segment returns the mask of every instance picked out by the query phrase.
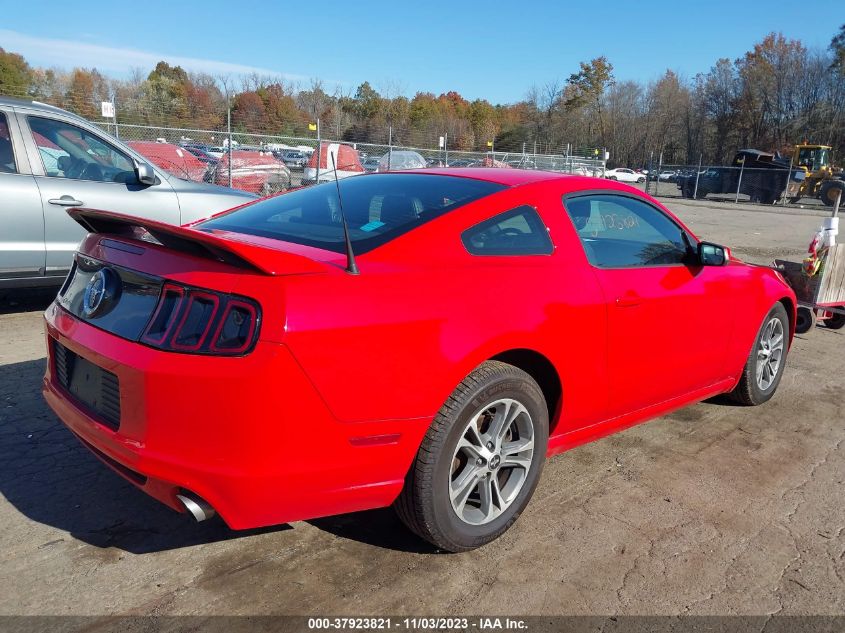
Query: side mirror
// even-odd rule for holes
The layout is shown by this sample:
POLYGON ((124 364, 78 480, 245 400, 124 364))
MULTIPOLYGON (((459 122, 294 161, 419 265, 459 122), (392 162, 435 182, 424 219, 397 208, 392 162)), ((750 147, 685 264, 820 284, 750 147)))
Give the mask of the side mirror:
POLYGON ((154 170, 150 164, 143 162, 137 164, 135 169, 138 182, 144 185, 155 185, 157 181, 154 170))
POLYGON ((704 266, 722 266, 727 264, 730 258, 730 252, 728 248, 717 244, 706 242, 700 242, 697 249, 699 262, 704 266))

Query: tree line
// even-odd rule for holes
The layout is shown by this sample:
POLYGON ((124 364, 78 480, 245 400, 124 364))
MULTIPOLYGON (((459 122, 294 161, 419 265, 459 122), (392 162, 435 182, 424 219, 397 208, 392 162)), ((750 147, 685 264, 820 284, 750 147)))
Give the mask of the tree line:
POLYGON ((0 94, 31 98, 63 107, 93 120, 101 120, 100 101, 116 100, 119 123, 210 130, 225 130, 229 108, 234 131, 281 136, 313 136, 307 125, 320 118, 323 138, 435 148, 440 136, 448 135, 449 149, 486 151, 493 142, 496 151, 585 154, 602 147, 610 152, 610 165, 642 166, 662 155, 664 164, 725 163, 739 147, 790 153, 793 144, 803 141, 832 145, 839 157, 845 157, 845 24, 834 35, 827 50, 811 50, 801 42, 773 32, 736 60, 718 59, 709 71, 687 78, 670 69, 653 82, 616 81, 613 65, 605 56, 583 62, 567 79, 529 87, 523 100, 512 104, 493 104, 484 99, 467 100, 455 90, 438 95, 421 91, 408 98, 396 84, 375 87, 366 81, 353 90, 329 89, 317 79, 304 86, 270 77, 252 75, 235 78, 192 73, 161 60, 150 73, 135 68, 127 79, 109 78, 94 68, 63 69, 31 67, 21 55, 0 48, 0 94))

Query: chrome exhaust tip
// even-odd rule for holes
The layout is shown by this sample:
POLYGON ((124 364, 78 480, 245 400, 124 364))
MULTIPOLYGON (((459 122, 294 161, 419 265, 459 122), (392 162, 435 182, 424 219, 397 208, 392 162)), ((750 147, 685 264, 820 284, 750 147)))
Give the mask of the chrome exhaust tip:
POLYGON ((201 522, 214 516, 217 512, 208 503, 199 497, 186 492, 185 493, 176 495, 177 499, 181 502, 184 507, 194 518, 197 522, 201 522))

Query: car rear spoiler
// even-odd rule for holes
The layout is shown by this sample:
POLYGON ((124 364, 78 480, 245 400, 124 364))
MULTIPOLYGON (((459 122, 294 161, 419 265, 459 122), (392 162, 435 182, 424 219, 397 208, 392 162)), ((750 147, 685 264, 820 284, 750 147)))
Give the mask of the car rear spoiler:
POLYGON ((171 250, 224 263, 267 275, 279 275, 326 272, 327 265, 304 255, 284 250, 282 241, 279 248, 265 246, 229 239, 191 228, 172 225, 148 219, 102 210, 83 208, 72 208, 67 211, 71 217, 90 233, 107 234, 159 244, 171 250))

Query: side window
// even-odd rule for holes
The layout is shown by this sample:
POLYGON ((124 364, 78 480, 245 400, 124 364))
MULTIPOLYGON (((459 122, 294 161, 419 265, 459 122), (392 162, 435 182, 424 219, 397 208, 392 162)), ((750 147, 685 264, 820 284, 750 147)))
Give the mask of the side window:
POLYGON ((5 114, 0 111, 0 173, 17 173, 16 163, 15 161, 9 128, 7 119, 5 114))
POLYGON ((647 203, 631 197, 608 194, 595 194, 568 198, 564 200, 564 206, 574 225, 591 264, 599 268, 618 268, 671 265, 686 263, 689 254, 682 229, 666 215, 647 203))
POLYGON ((106 182, 135 182, 134 163, 130 158, 88 131, 57 120, 31 116, 27 118, 47 176, 106 182))
POLYGON ((522 206, 512 210, 504 212, 465 231, 462 235, 462 241, 468 252, 474 255, 550 255, 554 250, 546 227, 535 209, 529 206, 522 206))

